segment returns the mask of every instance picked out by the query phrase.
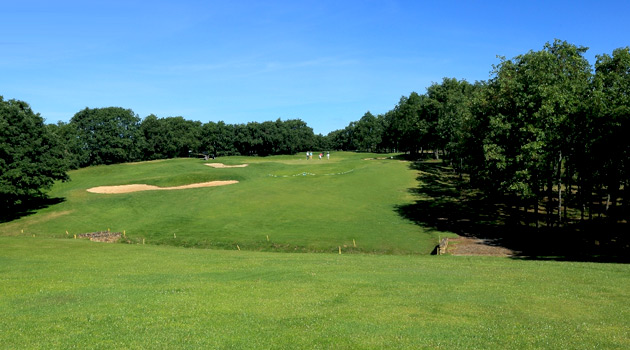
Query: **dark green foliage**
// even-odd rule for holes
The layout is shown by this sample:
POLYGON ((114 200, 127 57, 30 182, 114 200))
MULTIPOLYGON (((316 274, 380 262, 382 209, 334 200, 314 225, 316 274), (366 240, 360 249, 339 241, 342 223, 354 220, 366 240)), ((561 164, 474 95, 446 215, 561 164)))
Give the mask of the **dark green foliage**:
POLYGON ((200 151, 209 154, 213 154, 217 156, 224 156, 237 154, 234 144, 234 125, 225 124, 222 120, 218 122, 208 122, 202 126, 202 142, 200 151))
MULTIPOLYGON (((627 202, 628 195, 628 187, 630 187, 630 47, 614 50, 613 56, 603 55, 597 57, 593 96, 593 106, 594 114, 597 118, 590 129, 593 136, 587 150, 588 154, 585 158, 593 161, 598 166, 592 169, 594 178, 590 180, 590 184, 596 184, 605 189, 609 204, 608 208, 615 208, 619 197, 625 192, 623 196, 626 201, 621 213, 614 210, 608 214, 615 218, 630 217, 630 207, 627 202)), ((581 166, 589 166, 582 163, 581 166)))
POLYGON ((78 156, 80 166, 121 163, 138 159, 137 153, 140 119, 132 110, 118 107, 109 107, 92 109, 87 108, 75 114, 70 122, 76 126, 79 145, 78 156))
POLYGON ((0 95, 0 207, 4 212, 14 210, 14 206, 45 197, 45 191, 50 188, 55 180, 68 180, 66 170, 68 168, 58 137, 45 126, 43 118, 33 112, 27 103, 16 100, 4 101, 0 95))
POLYGON ((148 160, 181 157, 186 157, 200 148, 201 142, 201 122, 188 121, 181 117, 158 118, 154 115, 149 115, 144 119, 140 125, 139 130, 140 135, 139 139, 140 157, 144 160, 148 160))
POLYGON ((421 113, 423 104, 427 96, 412 92, 409 97, 402 96, 399 102, 394 108, 389 126, 394 131, 389 134, 394 138, 391 142, 397 150, 405 152, 417 153, 425 146, 431 145, 431 139, 434 135, 433 129, 435 125, 424 119, 421 113))
POLYGON ((354 132, 357 142, 357 149, 368 152, 373 152, 377 150, 380 143, 381 145, 383 130, 382 125, 377 118, 368 111, 364 115, 356 124, 354 132))
POLYGON ((62 150, 64 158, 68 164, 70 169, 78 169, 81 165, 79 158, 81 154, 81 145, 76 124, 72 123, 65 123, 60 121, 56 124, 48 124, 47 127, 51 133, 55 134, 61 140, 60 146, 62 150))
POLYGON ((328 134, 327 136, 332 149, 339 150, 357 150, 357 146, 354 137, 356 122, 351 122, 346 128, 339 130, 334 131, 328 134))
POLYGON ((460 174, 467 173, 472 184, 484 190, 487 195, 505 197, 513 221, 528 224, 533 220, 537 228, 540 220, 548 226, 565 226, 579 213, 580 220, 594 215, 605 218, 612 223, 627 222, 630 216, 628 188, 630 184, 630 137, 630 48, 617 49, 610 55, 598 55, 594 69, 584 57, 587 48, 556 40, 543 46, 542 50, 529 52, 511 59, 502 58, 500 63, 493 67, 492 78, 487 82, 470 83, 448 78, 427 88, 426 94, 413 93, 402 97, 394 109, 375 117, 368 112, 357 122, 351 122, 345 129, 332 132, 327 136, 335 148, 365 151, 401 151, 426 157, 429 150, 435 158, 443 158, 460 174), (533 218, 526 214, 530 211, 534 212, 533 218))

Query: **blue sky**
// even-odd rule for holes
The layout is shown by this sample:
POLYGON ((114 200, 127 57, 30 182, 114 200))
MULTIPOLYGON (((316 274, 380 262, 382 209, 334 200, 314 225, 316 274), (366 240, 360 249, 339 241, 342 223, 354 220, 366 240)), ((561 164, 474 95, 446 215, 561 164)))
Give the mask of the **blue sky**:
POLYGON ((401 97, 413 91, 423 93, 430 84, 449 77, 474 81, 487 80, 498 55, 510 58, 542 47, 557 38, 590 48, 586 56, 592 64, 598 54, 611 54, 615 48, 630 46, 630 1, 488 1, 481 3, 470 1, 235 1, 116 1, 10 1, 0 0, 0 96, 26 101, 50 123, 68 120, 81 109, 113 106, 130 108, 142 118, 152 113, 159 117, 180 116, 190 120, 242 123, 282 119, 302 119, 319 134, 343 128, 369 111, 376 115, 392 109, 401 97))

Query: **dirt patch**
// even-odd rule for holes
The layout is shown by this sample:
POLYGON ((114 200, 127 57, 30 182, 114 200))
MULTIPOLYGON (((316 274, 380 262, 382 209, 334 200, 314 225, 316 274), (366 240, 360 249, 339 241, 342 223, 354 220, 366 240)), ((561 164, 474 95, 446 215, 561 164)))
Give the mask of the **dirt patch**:
POLYGON ((114 243, 118 241, 121 237, 123 233, 117 232, 100 231, 100 232, 85 233, 76 235, 79 238, 87 238, 91 241, 100 242, 110 243, 114 243))
POLYGON ((178 186, 170 187, 161 187, 143 184, 136 184, 113 186, 100 186, 87 189, 87 192, 103 194, 117 194, 153 190, 177 190, 195 188, 221 186, 239 183, 235 180, 227 180, 225 181, 215 181, 178 186))
POLYGON ((506 248, 496 245, 493 241, 485 239, 480 239, 472 237, 460 237, 449 239, 447 253, 458 256, 492 256, 507 257, 516 255, 518 253, 506 248))
POLYGON ((239 168, 246 167, 250 164, 231 165, 226 165, 222 163, 207 163, 204 165, 209 166, 215 168, 239 168))

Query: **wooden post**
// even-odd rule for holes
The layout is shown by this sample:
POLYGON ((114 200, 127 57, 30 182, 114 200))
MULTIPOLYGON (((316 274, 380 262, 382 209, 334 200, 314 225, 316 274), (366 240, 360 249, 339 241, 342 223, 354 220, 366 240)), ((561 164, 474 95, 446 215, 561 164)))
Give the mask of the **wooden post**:
POLYGON ((448 244, 448 238, 445 238, 441 239, 439 244, 438 247, 438 252, 437 250, 438 255, 442 255, 446 253, 446 251, 448 244))

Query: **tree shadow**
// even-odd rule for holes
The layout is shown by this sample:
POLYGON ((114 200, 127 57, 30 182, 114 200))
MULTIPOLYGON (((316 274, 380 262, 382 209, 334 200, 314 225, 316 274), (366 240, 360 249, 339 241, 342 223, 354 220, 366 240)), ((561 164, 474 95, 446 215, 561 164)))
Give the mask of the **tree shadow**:
POLYGON ((20 218, 31 215, 35 213, 39 210, 64 202, 66 198, 54 197, 52 198, 48 197, 36 197, 34 198, 29 198, 21 201, 21 204, 12 206, 3 210, 0 214, 0 223, 4 223, 19 219, 20 218))
POLYGON ((417 188, 410 189, 416 198, 414 203, 397 207, 396 211, 403 217, 421 226, 455 233, 461 236, 484 239, 491 244, 501 246, 516 252, 515 259, 529 259, 604 262, 630 262, 630 241, 627 234, 628 225, 595 220, 587 222, 576 221, 560 227, 534 226, 537 219, 536 213, 516 210, 510 206, 509 197, 492 197, 470 186, 467 180, 454 173, 452 169, 437 161, 417 161, 410 163, 410 167, 419 172, 417 188))

